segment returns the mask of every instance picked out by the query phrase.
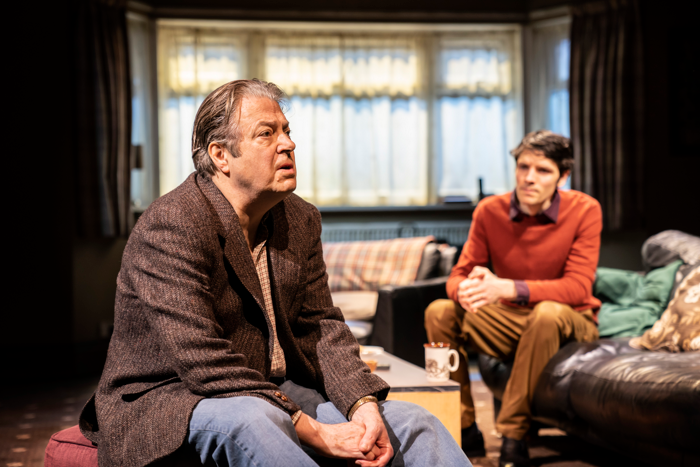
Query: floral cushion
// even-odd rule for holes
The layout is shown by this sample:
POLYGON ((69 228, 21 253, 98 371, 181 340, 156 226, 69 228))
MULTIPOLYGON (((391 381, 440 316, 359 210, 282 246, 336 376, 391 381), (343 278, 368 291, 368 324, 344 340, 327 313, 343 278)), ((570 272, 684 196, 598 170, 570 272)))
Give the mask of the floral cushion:
POLYGON ((676 291, 673 299, 658 321, 653 326, 641 336, 630 340, 630 346, 640 349, 655 350, 665 350, 673 352, 692 351, 700 351, 700 266, 696 268, 686 276, 676 291))

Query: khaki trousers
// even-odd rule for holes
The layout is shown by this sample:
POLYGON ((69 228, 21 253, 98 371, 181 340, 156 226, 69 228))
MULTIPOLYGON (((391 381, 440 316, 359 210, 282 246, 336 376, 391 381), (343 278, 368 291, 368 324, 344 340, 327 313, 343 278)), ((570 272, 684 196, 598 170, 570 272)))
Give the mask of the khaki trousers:
POLYGON ((540 302, 533 308, 514 308, 499 303, 482 307, 475 313, 468 313, 457 303, 451 300, 444 299, 431 302, 425 313, 425 325, 429 341, 436 342, 447 342, 460 353, 459 369, 451 374, 452 379, 461 384, 461 425, 463 429, 475 422, 474 404, 471 393, 466 347, 506 361, 514 359, 512 371, 504 393, 500 412, 496 424, 497 430, 505 436, 518 440, 523 438, 529 429, 531 415, 530 406, 539 377, 548 362, 561 346, 571 341, 590 342, 599 338, 591 309, 579 313, 567 305, 551 301, 540 302))

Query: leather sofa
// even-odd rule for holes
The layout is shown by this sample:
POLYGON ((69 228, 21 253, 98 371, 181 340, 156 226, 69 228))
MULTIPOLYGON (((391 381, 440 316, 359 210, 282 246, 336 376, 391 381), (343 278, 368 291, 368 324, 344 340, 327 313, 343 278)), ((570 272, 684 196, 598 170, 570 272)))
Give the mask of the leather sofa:
MULTIPOLYGON (((700 466, 700 352, 673 353, 636 350, 628 345, 628 338, 602 339, 593 343, 568 343, 551 359, 539 380, 532 407, 534 420, 549 426, 554 426, 595 444, 609 448, 653 465, 666 466, 700 466)), ((380 289, 372 343, 383 346, 388 351, 419 366, 425 365, 421 343, 427 342, 424 326, 424 310, 432 300, 446 297, 444 277, 400 287, 387 286, 380 289)), ((503 362, 485 355, 479 355, 479 369, 485 383, 493 393, 496 414, 510 373, 512 362, 503 362)), ((650 238, 642 249, 644 265, 656 267, 683 257, 683 252, 664 251, 651 254, 650 238), (654 255, 661 259, 654 264, 654 255)), ((695 262, 680 268, 686 272, 697 266, 695 262)), ((680 282, 682 273, 675 282, 680 282)))
MULTIPOLYGON (((568 343, 551 359, 539 380, 532 406, 534 420, 560 429, 598 445, 618 451, 652 465, 688 467, 700 465, 700 354, 693 352, 673 354, 632 349, 627 343, 630 338, 602 339, 592 343, 568 343)), ((483 355, 479 355, 479 368, 484 381, 494 394, 494 405, 497 410, 511 370, 511 365, 483 355)))

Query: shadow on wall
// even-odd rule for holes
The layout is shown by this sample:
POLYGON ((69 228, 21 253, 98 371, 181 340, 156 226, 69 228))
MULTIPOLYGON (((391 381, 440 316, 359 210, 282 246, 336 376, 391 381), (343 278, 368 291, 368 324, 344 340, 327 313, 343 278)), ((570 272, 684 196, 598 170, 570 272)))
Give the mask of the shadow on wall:
POLYGON ((74 243, 73 256, 73 350, 75 361, 75 373, 81 375, 101 374, 114 322, 114 303, 116 291, 116 282, 121 264, 121 260, 127 239, 101 239, 99 240, 78 240, 74 243))
POLYGON ((603 232, 601 236, 601 242, 600 257, 598 266, 635 271, 640 271, 644 269, 641 260, 641 249, 644 242, 650 235, 644 230, 636 230, 634 231, 610 232, 603 232))
POLYGON ((73 292, 74 296, 74 322, 73 326, 74 340, 76 344, 109 339, 114 318, 114 303, 116 291, 116 282, 121 264, 121 259, 126 243, 126 239, 104 239, 90 241, 80 240, 74 244, 73 292))

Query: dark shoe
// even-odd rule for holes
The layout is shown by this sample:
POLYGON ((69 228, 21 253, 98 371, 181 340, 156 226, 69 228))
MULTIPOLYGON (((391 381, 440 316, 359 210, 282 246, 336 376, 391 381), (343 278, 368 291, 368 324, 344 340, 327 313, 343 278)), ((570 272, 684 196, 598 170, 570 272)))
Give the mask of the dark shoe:
POLYGON ((502 444, 499 462, 499 467, 530 467, 530 463, 528 447, 526 440, 517 440, 502 436, 502 444))
POLYGON ((484 446, 484 441, 483 436, 476 423, 474 423, 469 427, 461 430, 461 435, 462 449, 468 458, 477 457, 484 457, 486 453, 484 446))

